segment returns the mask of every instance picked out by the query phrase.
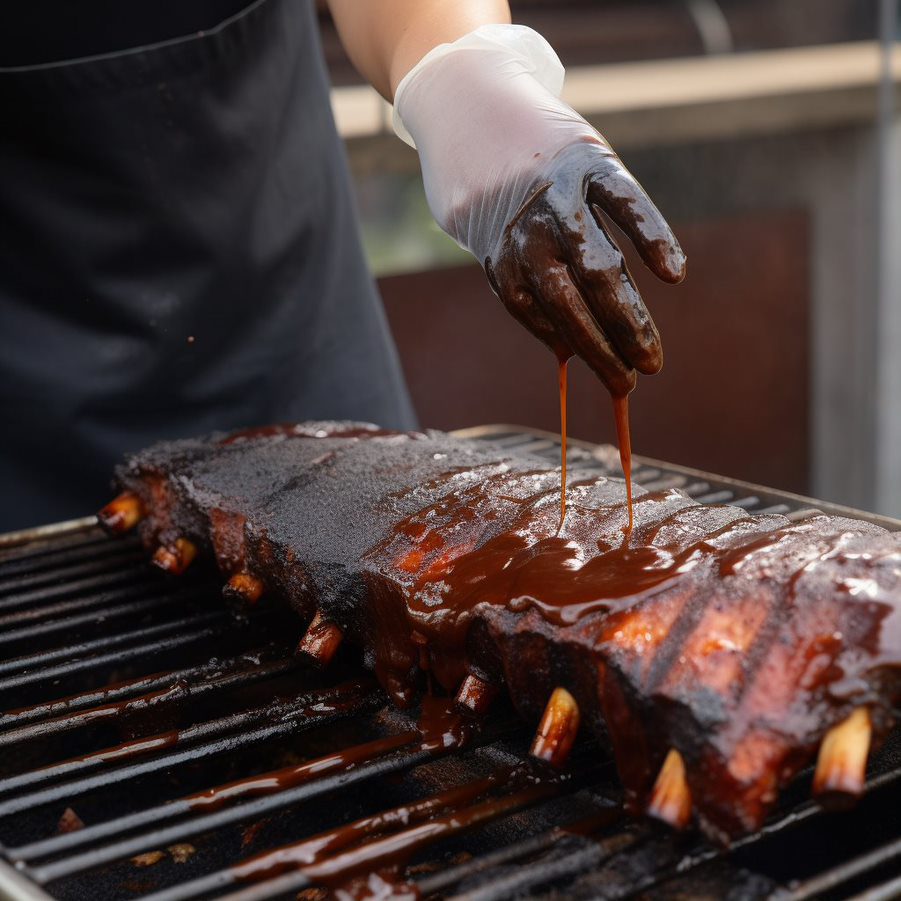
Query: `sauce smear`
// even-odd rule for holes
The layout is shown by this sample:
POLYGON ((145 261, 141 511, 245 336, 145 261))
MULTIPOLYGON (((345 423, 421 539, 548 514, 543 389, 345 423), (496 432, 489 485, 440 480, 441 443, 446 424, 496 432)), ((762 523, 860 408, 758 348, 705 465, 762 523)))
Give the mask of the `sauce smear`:
POLYGON ((630 534, 633 527, 633 503, 631 469, 631 443, 630 436, 628 395, 613 396, 613 402, 620 458, 626 484, 628 508, 628 524, 625 534, 630 534))

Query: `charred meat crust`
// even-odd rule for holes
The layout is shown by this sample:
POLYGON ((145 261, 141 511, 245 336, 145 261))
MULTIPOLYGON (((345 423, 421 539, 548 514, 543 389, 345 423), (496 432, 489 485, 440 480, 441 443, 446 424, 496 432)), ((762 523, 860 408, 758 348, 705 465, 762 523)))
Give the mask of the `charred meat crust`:
POLYGON ((635 488, 635 528, 626 541, 625 490, 619 480, 596 478, 570 487, 566 522, 559 524, 559 473, 544 461, 437 433, 391 433, 360 423, 306 423, 162 444, 135 455, 117 470, 117 484, 140 498, 142 539, 151 548, 187 539, 216 560, 227 577, 247 573, 332 637, 358 645, 395 703, 412 703, 423 666, 452 694, 470 673, 488 686, 504 683, 521 715, 537 722, 555 688, 563 687, 576 702, 581 722, 611 743, 630 805, 644 811, 670 749, 683 764, 694 815, 709 834, 724 840, 760 826, 782 785, 813 759, 827 732, 862 707, 869 709, 876 739, 892 725, 892 706, 901 693, 901 536, 862 522, 816 514, 795 523, 777 515, 750 515, 737 507, 700 505, 675 490, 651 493, 635 488))

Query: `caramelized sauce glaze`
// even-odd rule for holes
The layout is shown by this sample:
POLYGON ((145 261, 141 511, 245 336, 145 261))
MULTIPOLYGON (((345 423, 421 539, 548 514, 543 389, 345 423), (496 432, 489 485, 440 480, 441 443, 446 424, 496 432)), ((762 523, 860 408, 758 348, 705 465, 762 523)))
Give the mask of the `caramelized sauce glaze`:
POLYGON ((499 473, 457 492, 450 491, 439 503, 399 523, 390 536, 366 555, 376 570, 391 574, 392 586, 375 576, 371 581, 387 617, 386 639, 376 646, 376 668, 382 681, 404 683, 427 647, 429 669, 448 691, 454 691, 468 672, 465 658, 467 635, 478 608, 496 607, 515 612, 536 610, 551 627, 572 627, 588 616, 623 612, 689 578, 697 595, 703 586, 722 585, 763 561, 753 574, 760 583, 769 583, 783 605, 792 606, 797 580, 840 548, 841 539, 830 539, 825 547, 812 536, 795 548, 799 536, 816 533, 818 516, 773 529, 767 517, 742 516, 721 528, 699 536, 675 528, 680 509, 655 520, 654 507, 664 510, 681 496, 672 489, 638 495, 630 511, 618 500, 596 506, 591 500, 592 490, 607 480, 591 480, 571 485, 565 523, 560 522, 556 492, 552 488, 531 494, 521 488, 539 473, 499 473), (397 665, 398 650, 413 632, 420 648, 397 665), (491 533, 492 517, 508 520, 513 505, 512 525, 491 533), (792 572, 774 571, 769 561, 775 560, 792 572))

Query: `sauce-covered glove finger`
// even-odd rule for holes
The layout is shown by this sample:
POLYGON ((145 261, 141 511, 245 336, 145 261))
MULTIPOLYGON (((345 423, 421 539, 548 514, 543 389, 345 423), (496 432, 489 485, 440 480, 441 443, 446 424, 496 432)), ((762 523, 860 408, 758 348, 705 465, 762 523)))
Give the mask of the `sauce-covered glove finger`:
POLYGON ((545 311, 547 317, 554 325, 574 354, 582 358, 604 383, 614 396, 622 396, 629 393, 635 386, 636 372, 619 354, 610 339, 596 319, 579 289, 574 283, 568 266, 558 258, 546 258, 541 265, 530 269, 530 291, 545 311))
POLYGON ((605 228, 602 217, 586 203, 583 170, 566 167, 552 184, 532 198, 517 218, 513 232, 530 232, 530 237, 520 238, 519 245, 532 248, 536 258, 522 261, 522 270, 534 270, 549 254, 569 266, 571 279, 603 332, 628 367, 649 374, 657 373, 662 365, 662 348, 658 332, 629 272, 621 251, 605 228))
POLYGON ((553 351, 559 359, 566 359, 572 355, 572 351, 529 290, 519 284, 516 268, 508 258, 507 265, 501 264, 496 271, 490 260, 486 264, 486 274, 491 287, 509 313, 523 326, 553 351))
POLYGON ((629 271, 622 253, 605 228, 599 214, 594 210, 583 218, 576 241, 571 238, 564 243, 564 253, 574 279, 593 314, 626 362, 643 374, 656 374, 663 366, 663 353, 659 333, 641 297, 629 271))
MULTIPOLYGON (((581 201, 581 188, 571 183, 548 185, 535 193, 513 219, 505 232, 497 261, 485 261, 489 281, 510 312, 562 359, 575 353, 588 364, 614 394, 628 393, 635 384, 635 370, 617 349, 574 279, 567 260, 572 254, 571 245, 596 246, 595 239, 588 242, 579 237, 585 221, 595 231, 598 227, 581 201)), ((619 250, 607 239, 610 263, 619 271, 619 250)), ((614 328, 624 330, 620 322, 614 328)))
POLYGON ((634 177, 623 165, 617 156, 611 152, 603 155, 594 154, 597 158, 590 168, 587 183, 587 200, 601 209, 629 238, 650 270, 661 279, 670 283, 679 283, 685 276, 686 257, 665 219, 634 177))
POLYGON ((683 278, 685 257, 665 220, 598 131, 560 98, 564 70, 550 46, 535 32, 516 25, 483 26, 451 43, 434 48, 403 78, 396 91, 395 123, 399 134, 419 149, 428 203, 439 225, 483 264, 508 311, 560 355, 571 352, 582 357, 615 394, 624 394, 635 384, 636 370, 655 373, 663 363, 659 336, 606 225, 605 216, 624 231, 654 274, 671 283, 683 278))

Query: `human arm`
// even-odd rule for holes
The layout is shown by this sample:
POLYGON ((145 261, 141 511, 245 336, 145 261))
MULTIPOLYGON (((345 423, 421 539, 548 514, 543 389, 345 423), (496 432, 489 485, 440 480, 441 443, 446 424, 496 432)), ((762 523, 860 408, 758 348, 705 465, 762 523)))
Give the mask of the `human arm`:
POLYGON ((351 60, 363 76, 391 103, 400 80, 435 46, 454 41, 483 25, 492 24, 510 24, 510 10, 507 0, 328 0, 328 4, 342 43, 351 60))
MULTIPOLYGON (((637 372, 654 373, 663 365, 660 337, 611 234, 608 218, 628 236, 651 271, 668 283, 682 280, 686 259, 665 220, 604 139, 592 126, 559 99, 564 69, 546 41, 530 29, 506 24, 488 24, 464 31, 491 3, 388 0, 385 4, 332 0, 333 11, 342 6, 341 18, 354 20, 351 53, 367 76, 395 91, 396 128, 419 151, 429 206, 442 228, 476 256, 507 310, 562 358, 575 354, 583 358, 616 396, 634 388, 637 372), (392 25, 379 24, 373 12, 390 7, 392 25), (430 43, 432 47, 408 72, 404 70, 430 43)), ((338 23, 345 41, 348 26, 338 23)))

